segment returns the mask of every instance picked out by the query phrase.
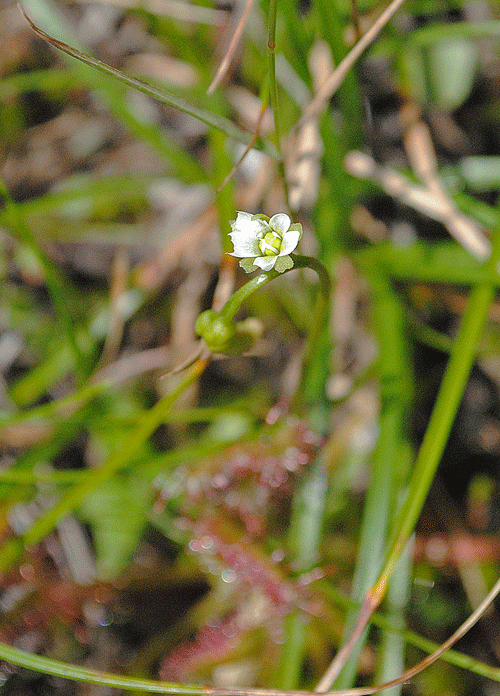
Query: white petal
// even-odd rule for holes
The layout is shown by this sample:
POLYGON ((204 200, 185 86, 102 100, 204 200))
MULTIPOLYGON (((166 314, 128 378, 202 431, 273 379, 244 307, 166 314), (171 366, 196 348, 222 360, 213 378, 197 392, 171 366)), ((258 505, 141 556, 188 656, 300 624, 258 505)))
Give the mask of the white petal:
POLYGON ((287 231, 284 235, 279 255, 280 256, 286 255, 292 252, 297 246, 300 239, 300 230, 291 230, 287 231))
POLYGON ((252 220, 252 214, 244 212, 238 212, 236 220, 230 222, 231 228, 233 232, 238 232, 246 235, 250 237, 255 237, 268 231, 269 227, 265 221, 261 219, 252 220))
POLYGON ((255 266, 260 267, 263 271, 267 271, 272 270, 278 257, 277 255, 275 256, 265 257, 261 257, 255 258, 253 262, 255 266))
POLYGON ((272 216, 269 222, 270 227, 283 237, 291 225, 291 221, 288 215, 283 213, 279 213, 273 216, 272 216))
POLYGON ((233 246, 233 252, 229 254, 240 258, 253 257, 260 255, 261 253, 259 246, 259 239, 255 235, 251 236, 238 231, 229 233, 233 246))
POLYGON ((247 219, 251 219, 253 215, 250 213, 242 211, 237 211, 237 219, 241 219, 245 218, 247 219))
POLYGON ((230 222, 231 230, 229 234, 234 247, 231 255, 241 258, 255 257, 261 254, 258 243, 265 233, 270 230, 269 225, 263 220, 258 218, 252 221, 252 214, 240 211, 238 211, 236 220, 230 222))

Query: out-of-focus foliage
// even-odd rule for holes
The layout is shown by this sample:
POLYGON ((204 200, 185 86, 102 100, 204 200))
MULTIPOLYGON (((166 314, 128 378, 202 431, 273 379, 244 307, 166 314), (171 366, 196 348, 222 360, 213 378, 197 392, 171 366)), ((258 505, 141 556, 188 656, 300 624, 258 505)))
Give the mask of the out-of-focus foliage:
MULTIPOLYGON (((373 631, 353 652, 335 685, 388 681, 448 637, 479 602, 498 576, 498 508, 500 440, 497 269, 485 259, 498 248, 500 160, 500 14, 496 2, 406 2, 310 119, 300 121, 314 95, 383 9, 375 2, 254 3, 220 85, 206 93, 245 12, 241 3, 56 4, 50 0, 25 0, 24 11, 40 30, 90 56, 86 62, 57 51, 34 32, 16 6, 0 8, 0 353, 1 657, 73 682, 2 667, 2 694, 13 695, 87 693, 90 672, 66 673, 59 663, 36 662, 36 655, 130 676, 221 687, 315 688, 358 616, 359 604, 382 568, 393 541, 405 532, 400 509, 418 517, 431 480, 435 479, 407 553, 395 569, 373 631), (334 286, 326 319, 316 328, 321 283, 300 265, 247 298, 236 319, 258 318, 263 334, 246 355, 205 357, 195 333, 197 316, 213 307, 217 311, 247 279, 230 256, 229 224, 238 210, 271 215, 285 211, 305 229, 299 251, 322 262, 334 286), (438 400, 431 422, 439 436, 428 447, 430 461, 440 461, 448 426, 454 425, 437 474, 412 480, 446 364, 450 410, 438 400), (422 498, 417 510, 402 507, 408 489, 422 498), (276 11, 276 54, 268 47, 276 11), (489 320, 472 367, 486 315, 489 320)), ((499 671, 484 665, 498 659, 498 618, 493 610, 459 645, 472 659, 453 653, 411 683, 412 693, 490 693, 486 677, 500 682, 499 671)))

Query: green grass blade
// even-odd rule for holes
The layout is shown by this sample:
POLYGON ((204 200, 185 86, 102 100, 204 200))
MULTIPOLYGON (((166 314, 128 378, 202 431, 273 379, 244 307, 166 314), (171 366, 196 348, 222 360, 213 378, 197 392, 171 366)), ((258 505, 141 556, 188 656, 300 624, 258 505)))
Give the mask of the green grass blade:
POLYGON ((101 671, 84 668, 62 662, 58 660, 28 653, 0 642, 0 658, 9 663, 35 671, 75 681, 129 690, 138 690, 144 693, 171 694, 177 694, 181 696, 200 696, 207 691, 201 687, 187 686, 177 684, 163 683, 145 679, 138 679, 106 673, 101 671))
POLYGON ((69 281, 62 274, 42 250, 33 233, 26 223, 16 204, 12 199, 4 182, 0 177, 0 195, 5 201, 5 216, 12 234, 30 247, 44 271, 45 279, 61 325, 71 350, 78 375, 82 380, 87 371, 87 360, 79 344, 76 331, 70 309, 74 305, 73 294, 69 281))
MULTIPOLYGON (((186 181, 206 180, 207 176, 202 166, 186 151, 154 125, 149 124, 137 118, 131 110, 127 98, 127 92, 119 82, 111 77, 104 76, 91 66, 85 64, 78 60, 71 60, 69 64, 73 72, 80 80, 98 93, 99 97, 116 119, 135 137, 144 142, 156 152, 172 164, 180 178, 186 181)), ((26 0, 23 4, 24 11, 28 13, 44 26, 49 27, 71 45, 78 46, 78 41, 56 6, 49 0, 26 0)))
MULTIPOLYGON (((69 56, 111 77, 129 87, 136 89, 161 102, 197 119, 206 124, 222 131, 235 140, 246 145, 252 140, 253 134, 243 130, 231 121, 211 111, 191 105, 187 101, 151 84, 137 78, 130 76, 62 41, 55 39, 39 28, 26 16, 34 31, 52 45, 69 56)), ((274 147, 269 143, 259 138, 255 143, 255 147, 262 150, 269 156, 277 159, 278 155, 274 147)))
MULTIPOLYGON (((487 320, 488 311, 495 297, 495 284, 487 280, 474 287, 460 325, 459 331, 451 351, 450 357, 422 444, 419 451, 405 501, 399 514, 393 539, 386 562, 374 589, 374 594, 382 596, 393 569, 413 530, 425 500, 443 452, 474 362, 479 341, 487 320)), ((485 266, 492 273, 496 270, 500 253, 500 230, 495 230, 493 255, 485 266)))
MULTIPOLYGON (((370 274, 377 337, 379 348, 380 401, 379 434, 371 472, 371 479, 366 500, 357 563, 353 582, 352 597, 356 602, 360 602, 382 567, 389 527, 392 522, 395 497, 402 482, 400 466, 404 429, 411 392, 409 353, 406 337, 404 312, 401 302, 391 287, 389 279, 374 267, 370 274)), ((335 684, 337 688, 348 688, 354 680, 361 651, 367 634, 367 630, 358 642, 335 684)), ((346 641, 354 627, 358 614, 357 610, 348 613, 344 634, 346 641)))

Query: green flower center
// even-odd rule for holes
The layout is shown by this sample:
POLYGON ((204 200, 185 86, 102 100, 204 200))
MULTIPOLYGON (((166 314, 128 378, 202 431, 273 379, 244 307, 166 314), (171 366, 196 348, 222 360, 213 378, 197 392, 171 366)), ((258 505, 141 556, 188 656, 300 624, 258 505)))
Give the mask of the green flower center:
POLYGON ((272 231, 268 231, 265 235, 259 242, 259 248, 261 252, 264 256, 273 256, 278 254, 281 250, 282 240, 280 236, 276 233, 272 231))

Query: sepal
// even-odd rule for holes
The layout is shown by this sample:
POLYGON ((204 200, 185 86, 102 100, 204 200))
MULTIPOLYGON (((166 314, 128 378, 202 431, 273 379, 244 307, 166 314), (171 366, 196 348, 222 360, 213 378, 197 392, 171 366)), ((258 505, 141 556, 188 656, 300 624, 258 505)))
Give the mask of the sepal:
POLYGON ((239 264, 242 269, 247 273, 250 273, 256 270, 257 270, 257 266, 254 265, 254 259, 250 258, 245 258, 240 260, 239 264))
POLYGON ((277 258, 274 268, 277 272, 282 273, 287 270, 291 269, 293 267, 294 263, 290 255, 286 255, 277 258))

